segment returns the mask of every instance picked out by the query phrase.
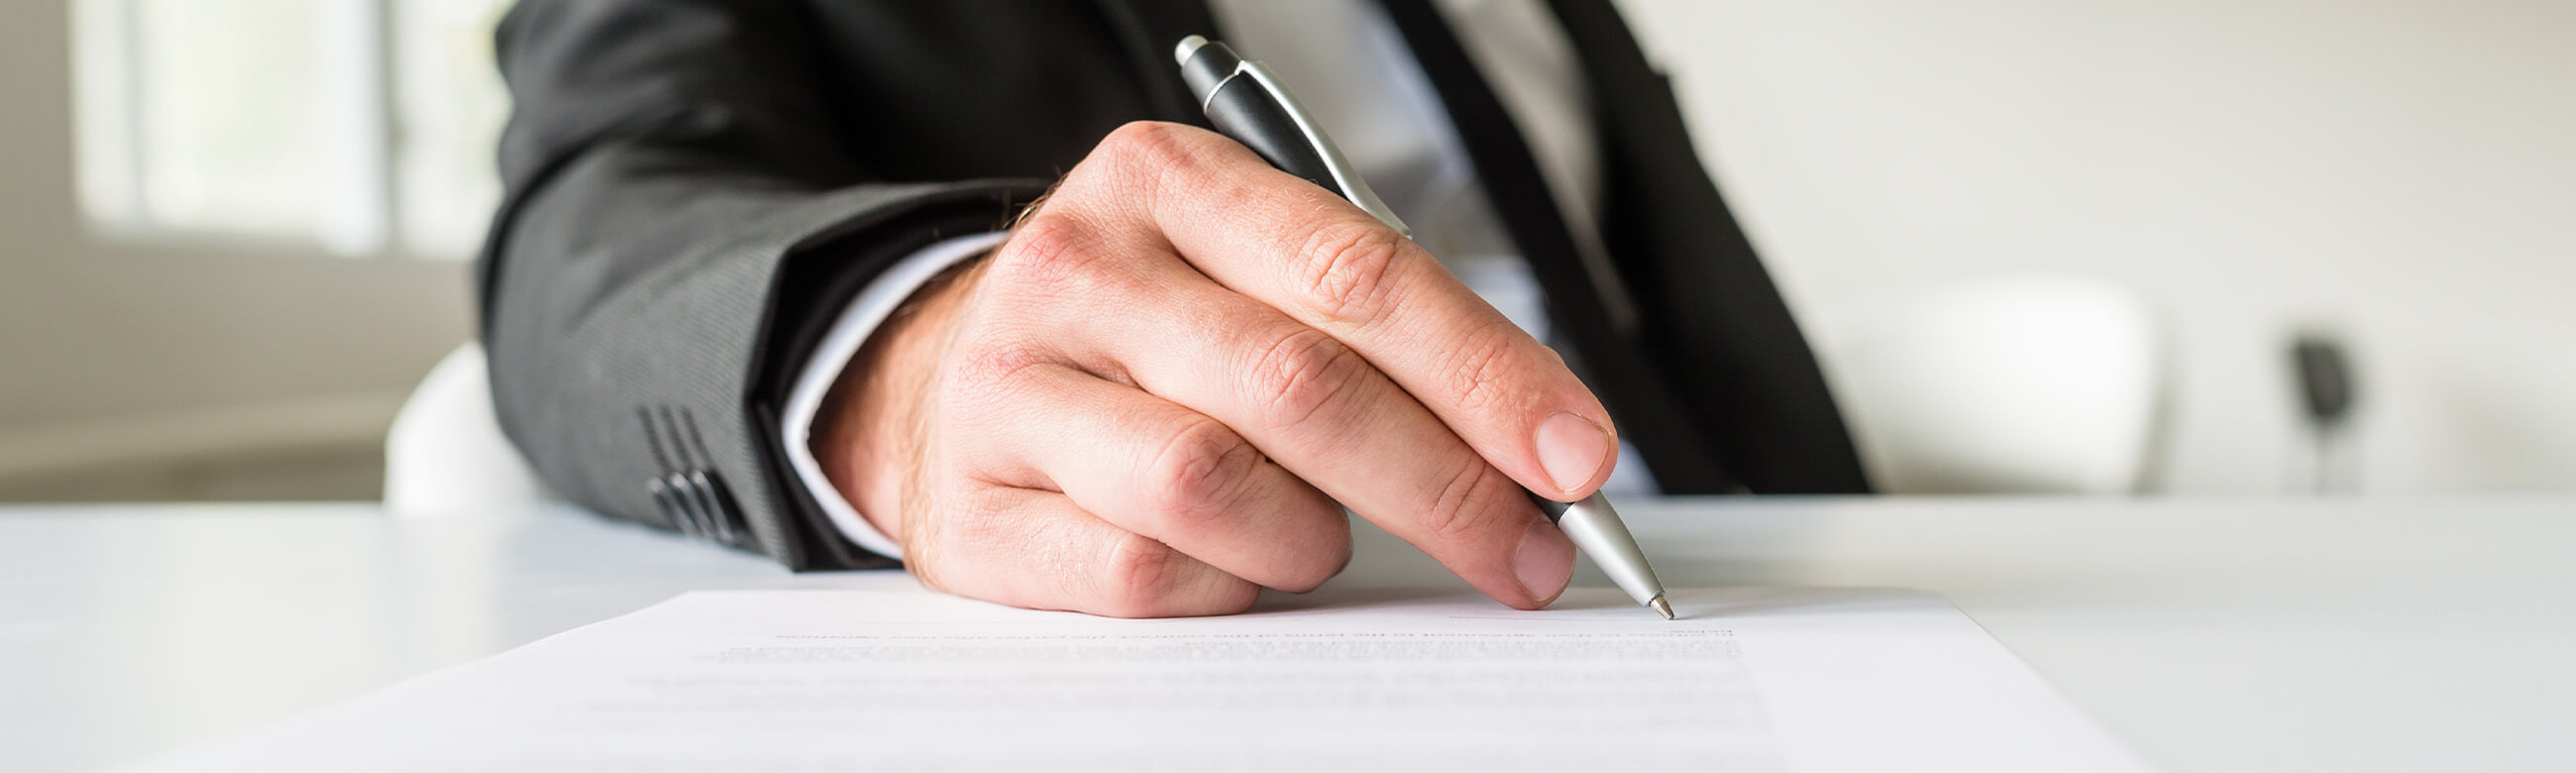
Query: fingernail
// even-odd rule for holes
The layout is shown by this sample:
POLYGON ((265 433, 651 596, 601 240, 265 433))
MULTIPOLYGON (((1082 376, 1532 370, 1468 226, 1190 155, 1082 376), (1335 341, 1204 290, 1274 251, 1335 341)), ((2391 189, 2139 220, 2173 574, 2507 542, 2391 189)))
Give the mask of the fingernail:
POLYGON ((1611 439, 1600 427, 1571 413, 1559 412, 1543 421, 1536 434, 1536 443, 1541 464, 1558 488, 1558 494, 1570 496, 1580 487, 1589 483, 1611 456, 1611 439))
POLYGON ((1515 573, 1527 592, 1542 605, 1555 599, 1566 588, 1571 576, 1575 546, 1558 527, 1542 518, 1533 518, 1519 544, 1515 558, 1515 573))

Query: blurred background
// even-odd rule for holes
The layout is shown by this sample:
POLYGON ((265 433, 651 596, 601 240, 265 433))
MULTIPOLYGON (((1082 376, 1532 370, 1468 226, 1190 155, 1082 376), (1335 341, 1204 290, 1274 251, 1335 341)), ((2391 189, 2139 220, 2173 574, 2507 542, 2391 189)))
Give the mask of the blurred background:
MULTIPOLYGON (((2576 489, 2576 171, 2576 5, 2554 0, 2154 0, 1985 2, 1625 0, 1619 4, 1675 80, 1703 154, 1861 417, 1863 440, 1904 491, 2066 490, 2186 494, 2281 494, 2576 489), (2127 406, 2110 443, 2125 449, 2107 483, 2068 483, 2083 476, 1941 465, 1982 455, 2050 464, 2049 428, 2079 424, 2049 411, 2112 392, 2127 406), (2020 450, 1943 448, 1937 437, 2040 437, 2020 450), (1905 339, 1939 334, 2010 348, 2001 355, 1905 339), (1915 399, 1947 388, 1973 393, 1966 409, 1915 399), (2054 317, 2039 298, 2119 313, 2054 317), (2311 341, 2305 380, 2292 345, 2311 341)), ((387 428, 430 366, 472 336, 469 264, 496 196, 491 146, 508 105, 491 66, 490 31, 506 0, 10 0, 0 13, 0 500, 374 499, 382 489, 387 428)))

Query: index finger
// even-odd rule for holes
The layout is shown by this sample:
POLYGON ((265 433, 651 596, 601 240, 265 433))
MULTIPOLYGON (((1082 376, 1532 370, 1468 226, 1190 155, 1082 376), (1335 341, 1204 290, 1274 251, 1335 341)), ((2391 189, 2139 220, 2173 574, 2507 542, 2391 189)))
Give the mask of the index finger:
POLYGON ((1605 408, 1555 352, 1537 341, 1469 289, 1419 245, 1329 192, 1264 164, 1248 150, 1217 134, 1175 126, 1159 142, 1167 158, 1155 189, 1135 203, 1185 260, 1224 287, 1258 300, 1349 345, 1424 405, 1490 463, 1527 489, 1560 502, 1587 496, 1606 479, 1616 458, 1615 430, 1605 408))

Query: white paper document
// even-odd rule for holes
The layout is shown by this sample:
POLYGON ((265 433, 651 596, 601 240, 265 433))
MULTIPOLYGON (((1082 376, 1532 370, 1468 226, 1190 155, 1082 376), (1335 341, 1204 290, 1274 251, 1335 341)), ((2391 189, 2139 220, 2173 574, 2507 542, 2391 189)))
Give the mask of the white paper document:
POLYGON ((1971 621, 1937 597, 1900 591, 1768 589, 1677 590, 1670 595, 1682 619, 1667 623, 1608 589, 1577 588, 1547 612, 1515 612, 1468 593, 1368 590, 1269 597, 1250 615, 1141 622, 1019 610, 919 592, 798 590, 699 592, 466 665, 423 676, 314 714, 153 762, 145 770, 337 771, 1310 770, 1606 771, 2135 770, 2139 761, 1971 621))

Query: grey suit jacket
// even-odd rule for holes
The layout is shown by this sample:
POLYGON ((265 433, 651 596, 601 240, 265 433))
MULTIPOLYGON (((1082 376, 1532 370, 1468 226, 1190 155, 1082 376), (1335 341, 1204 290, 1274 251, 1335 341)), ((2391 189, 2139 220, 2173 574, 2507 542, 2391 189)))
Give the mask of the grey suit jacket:
MULTIPOLYGON (((506 195, 479 265, 482 327, 502 426, 556 491, 599 512, 758 551, 797 569, 891 565, 841 540, 784 461, 776 411, 804 356, 847 300, 891 261, 948 236, 996 229, 1119 123, 1148 118, 1204 125, 1167 57, 1173 40, 1214 28, 1200 0, 522 0, 501 25, 498 56, 516 106, 500 148, 506 195)), ((1622 426, 1679 427, 1641 450, 1667 492, 1866 490, 1841 419, 1789 314, 1692 152, 1667 84, 1647 64, 1606 0, 1556 0, 1555 6, 1584 57, 1600 113, 1609 198, 1604 232, 1645 323, 1626 354, 1662 364, 1644 384, 1596 385, 1622 426)))

